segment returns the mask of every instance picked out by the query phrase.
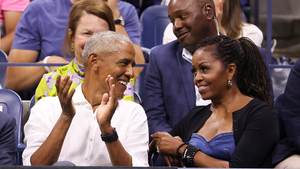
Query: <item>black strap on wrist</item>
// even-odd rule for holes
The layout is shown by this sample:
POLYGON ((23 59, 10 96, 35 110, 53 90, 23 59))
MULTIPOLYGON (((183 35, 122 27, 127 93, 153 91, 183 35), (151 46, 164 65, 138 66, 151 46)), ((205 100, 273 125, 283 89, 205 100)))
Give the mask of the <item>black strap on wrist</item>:
POLYGON ((188 145, 185 149, 183 153, 182 159, 186 166, 188 167, 192 167, 196 166, 194 164, 194 158, 195 154, 199 151, 201 151, 200 149, 190 144, 188 144, 188 145))
POLYGON ((182 143, 179 147, 178 147, 176 152, 178 157, 182 158, 182 156, 179 152, 179 149, 184 145, 188 145, 190 143, 187 142, 182 143))
POLYGON ((117 140, 118 139, 118 135, 115 128, 114 127, 114 131, 113 134, 104 136, 101 134, 101 137, 102 141, 107 142, 109 143, 117 140))

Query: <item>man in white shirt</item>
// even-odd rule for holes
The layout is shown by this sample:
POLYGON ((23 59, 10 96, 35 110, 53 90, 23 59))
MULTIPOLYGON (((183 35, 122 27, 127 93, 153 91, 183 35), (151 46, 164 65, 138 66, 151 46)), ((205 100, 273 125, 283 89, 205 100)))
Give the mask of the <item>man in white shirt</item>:
POLYGON ((58 77, 56 84, 58 96, 41 99, 31 110, 31 115, 25 127, 25 142, 27 146, 23 153, 23 161, 24 165, 52 165, 57 162, 62 161, 68 161, 81 166, 148 166, 147 156, 148 146, 148 128, 146 115, 142 107, 135 103, 122 100, 126 85, 133 76, 133 68, 135 64, 134 57, 135 53, 132 43, 129 38, 119 33, 108 31, 103 31, 95 34, 89 39, 85 46, 82 54, 85 70, 85 75, 84 82, 75 89, 69 91, 72 81, 68 76, 64 79, 58 77))

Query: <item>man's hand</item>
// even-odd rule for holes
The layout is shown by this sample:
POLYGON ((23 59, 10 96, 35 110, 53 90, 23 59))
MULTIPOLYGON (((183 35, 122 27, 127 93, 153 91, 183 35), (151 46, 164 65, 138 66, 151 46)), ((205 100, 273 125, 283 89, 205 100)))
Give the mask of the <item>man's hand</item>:
POLYGON ((63 79, 61 79, 61 75, 58 75, 57 78, 56 83, 55 85, 57 89, 57 93, 62 109, 62 115, 66 115, 68 117, 72 118, 74 117, 76 113, 74 105, 72 99, 73 95, 75 92, 75 88, 74 88, 69 92, 70 86, 72 85, 72 81, 69 76, 67 76, 63 79))
MULTIPOLYGON (((71 124, 73 118, 75 114, 75 108, 72 99, 72 97, 75 91, 75 87, 69 92, 70 87, 72 83, 69 76, 68 76, 61 80, 61 75, 58 75, 56 82, 57 93, 62 109, 61 115, 58 119, 54 126, 49 135, 33 154, 30 158, 31 165, 52 165, 57 162, 66 136, 69 128, 71 124)), ((39 125, 35 127, 40 127, 39 125)))
POLYGON ((103 135, 112 134, 113 131, 111 125, 111 120, 114 113, 118 105, 118 101, 116 95, 116 91, 115 84, 113 84, 113 76, 112 78, 109 74, 105 81, 109 89, 109 94, 105 93, 103 94, 101 103, 97 110, 97 115, 96 115, 99 126, 101 131, 103 135))

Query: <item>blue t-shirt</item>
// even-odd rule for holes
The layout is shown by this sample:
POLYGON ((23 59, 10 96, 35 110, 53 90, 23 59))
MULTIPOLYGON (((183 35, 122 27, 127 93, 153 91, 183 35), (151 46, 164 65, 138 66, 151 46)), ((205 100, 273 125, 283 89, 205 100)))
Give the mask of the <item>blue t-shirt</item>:
MULTIPOLYGON (((23 13, 16 27, 15 37, 13 42, 12 49, 37 50, 39 51, 39 53, 37 61, 42 60, 47 56, 55 55, 62 56, 61 49, 66 33, 69 15, 70 10, 73 5, 70 0, 35 0, 30 3, 23 13)), ((72 60, 71 56, 68 60, 72 60)))
MULTIPOLYGON (((38 50, 39 52, 37 61, 42 60, 47 56, 57 55, 58 56, 62 56, 61 48, 66 34, 67 26, 69 17, 69 13, 73 4, 70 0, 33 0, 28 6, 23 13, 16 27, 16 31, 12 47, 11 49, 38 50)), ((134 7, 130 4, 125 2, 119 1, 118 6, 120 12, 124 19, 125 25, 125 29, 132 42, 136 44, 140 45, 140 36, 139 21, 137 13, 134 7)), ((67 60, 71 61, 73 59, 70 55, 67 60)))
POLYGON ((125 24, 124 26, 127 33, 130 39, 133 43, 139 45, 140 47, 140 35, 141 37, 140 29, 139 20, 137 12, 135 8, 132 4, 118 0, 118 8, 124 20, 125 24))

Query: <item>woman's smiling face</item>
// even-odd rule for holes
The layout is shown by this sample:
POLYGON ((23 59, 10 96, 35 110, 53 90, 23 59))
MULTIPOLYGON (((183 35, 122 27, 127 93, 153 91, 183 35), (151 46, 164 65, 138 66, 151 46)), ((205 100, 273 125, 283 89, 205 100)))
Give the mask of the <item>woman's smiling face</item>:
POLYGON ((192 63, 192 71, 194 74, 194 83, 198 88, 198 90, 204 100, 218 98, 222 97, 225 93, 227 89, 228 79, 228 75, 225 67, 223 63, 218 57, 213 55, 213 51, 212 46, 206 46, 208 47, 200 48, 194 53, 192 63))
POLYGON ((109 30, 109 26, 107 22, 103 19, 96 16, 92 14, 83 13, 80 19, 79 19, 75 34, 73 39, 72 40, 73 45, 74 43, 74 48, 75 58, 81 63, 83 63, 82 58, 82 53, 84 46, 88 40, 93 34, 98 32, 101 31, 109 30))

